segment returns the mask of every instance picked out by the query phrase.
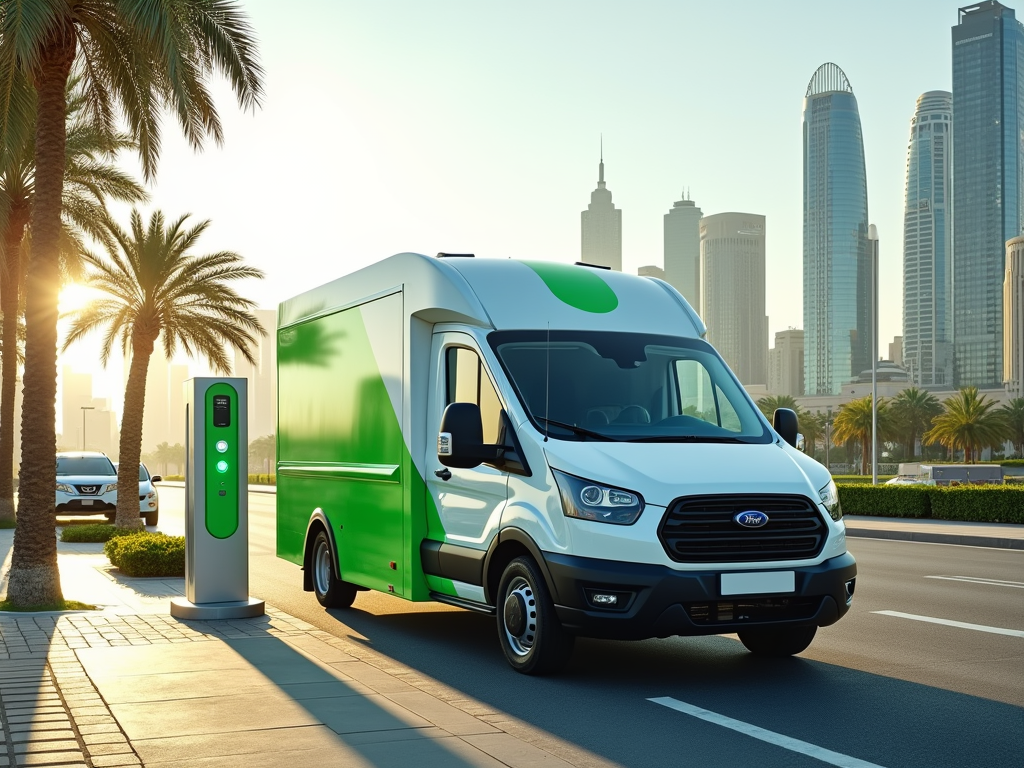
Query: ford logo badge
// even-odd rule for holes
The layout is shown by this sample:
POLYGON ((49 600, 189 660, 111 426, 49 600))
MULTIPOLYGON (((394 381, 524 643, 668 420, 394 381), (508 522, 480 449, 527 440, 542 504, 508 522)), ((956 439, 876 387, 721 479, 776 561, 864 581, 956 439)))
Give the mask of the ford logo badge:
POLYGON ((748 528, 758 528, 768 524, 769 518, 765 513, 754 510, 750 510, 737 513, 732 519, 741 526, 748 528))

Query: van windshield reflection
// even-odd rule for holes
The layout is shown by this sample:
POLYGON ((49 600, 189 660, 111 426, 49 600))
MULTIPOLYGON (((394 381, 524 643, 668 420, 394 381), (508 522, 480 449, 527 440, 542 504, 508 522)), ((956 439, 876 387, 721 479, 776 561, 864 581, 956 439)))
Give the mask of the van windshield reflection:
POLYGON ((766 443, 773 441, 767 424, 715 350, 703 340, 649 334, 567 331, 495 331, 487 337, 535 428, 554 439, 655 442, 766 443))

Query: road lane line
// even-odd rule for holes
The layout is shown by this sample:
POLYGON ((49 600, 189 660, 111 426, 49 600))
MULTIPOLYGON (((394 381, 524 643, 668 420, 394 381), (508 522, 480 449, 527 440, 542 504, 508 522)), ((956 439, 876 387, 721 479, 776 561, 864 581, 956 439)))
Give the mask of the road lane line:
POLYGON ((670 697, 647 698, 649 701, 720 726, 724 727, 760 740, 816 759, 841 768, 881 768, 881 766, 846 755, 832 751, 816 745, 796 739, 686 703, 670 697))
POLYGON ((948 576, 930 575, 923 578, 931 579, 957 581, 996 586, 1001 586, 1024 589, 1024 582, 1019 582, 978 577, 954 576, 948 576))
POLYGON ((938 618, 887 610, 885 611, 875 611, 871 613, 925 622, 990 633, 1024 638, 1024 631, 974 624, 938 618))

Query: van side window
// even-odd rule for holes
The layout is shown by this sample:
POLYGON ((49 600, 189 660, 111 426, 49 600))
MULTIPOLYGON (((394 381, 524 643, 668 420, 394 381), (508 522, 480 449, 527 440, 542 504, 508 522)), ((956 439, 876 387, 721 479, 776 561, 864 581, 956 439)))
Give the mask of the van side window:
POLYGON ((499 435, 501 403, 476 351, 461 347, 449 347, 446 351, 446 405, 456 402, 476 403, 480 408, 482 420, 484 443, 497 444, 499 435))
POLYGON ((679 407, 680 413, 695 417, 733 432, 738 432, 742 430, 739 416, 729 400, 717 384, 713 384, 709 373, 700 362, 694 360, 680 359, 675 363, 680 402, 679 407))

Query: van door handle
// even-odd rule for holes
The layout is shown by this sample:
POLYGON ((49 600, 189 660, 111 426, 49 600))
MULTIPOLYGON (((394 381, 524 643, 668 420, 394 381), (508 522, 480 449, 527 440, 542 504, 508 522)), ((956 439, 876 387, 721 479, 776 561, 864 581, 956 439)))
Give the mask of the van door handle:
POLYGON ((445 481, 447 481, 451 478, 452 474, 448 468, 441 469, 435 470, 434 474, 439 478, 445 481))

